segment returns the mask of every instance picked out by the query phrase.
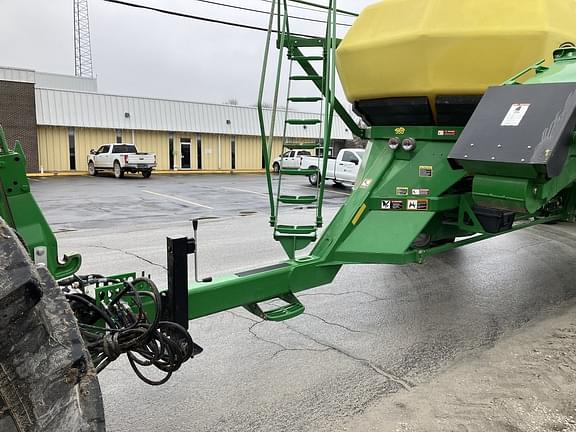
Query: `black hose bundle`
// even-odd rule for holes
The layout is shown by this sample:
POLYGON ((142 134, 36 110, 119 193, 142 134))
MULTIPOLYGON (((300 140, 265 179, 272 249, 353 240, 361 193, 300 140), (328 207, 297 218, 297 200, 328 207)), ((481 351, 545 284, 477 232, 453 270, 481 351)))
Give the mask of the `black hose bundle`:
POLYGON ((160 320, 162 309, 162 298, 155 284, 149 278, 140 278, 129 281, 109 280, 97 274, 87 276, 75 276, 59 282, 77 317, 82 335, 98 372, 102 371, 122 354, 126 354, 133 370, 140 379, 150 385, 161 385, 168 381, 173 373, 186 361, 201 350, 193 341, 187 330, 177 323, 160 320), (98 305, 93 298, 85 293, 86 286, 95 283, 123 283, 123 288, 107 302, 98 305), (142 373, 141 368, 153 366, 167 374, 161 380, 152 380, 142 373), (144 310, 144 301, 151 301, 154 312, 152 320, 144 310), (150 290, 139 290, 134 287, 144 283, 150 290))

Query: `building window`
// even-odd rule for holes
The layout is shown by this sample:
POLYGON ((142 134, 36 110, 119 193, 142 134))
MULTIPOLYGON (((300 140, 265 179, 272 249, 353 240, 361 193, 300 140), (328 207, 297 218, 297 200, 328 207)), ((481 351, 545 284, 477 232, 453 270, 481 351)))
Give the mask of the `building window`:
POLYGON ((197 153, 197 167, 199 170, 202 169, 202 137, 201 133, 196 135, 197 153))
POLYGON ((115 129, 116 137, 116 143, 122 143, 122 130, 120 129, 115 129))
POLYGON ((232 136, 231 139, 231 169, 236 169, 236 136, 232 136))
POLYGON ((68 136, 69 158, 69 166, 70 170, 76 170, 76 159, 75 136, 75 128, 71 127, 69 128, 68 129, 68 136))
POLYGON ((169 169, 172 170, 174 169, 174 133, 170 132, 168 136, 169 152, 169 169))

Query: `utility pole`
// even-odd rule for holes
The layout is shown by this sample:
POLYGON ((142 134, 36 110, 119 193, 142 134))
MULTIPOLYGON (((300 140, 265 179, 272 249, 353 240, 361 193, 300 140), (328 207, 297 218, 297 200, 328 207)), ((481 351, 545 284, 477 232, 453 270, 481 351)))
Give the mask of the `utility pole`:
POLYGON ((88 0, 74 0, 74 37, 75 59, 75 75, 81 77, 86 77, 93 78, 93 70, 91 45, 88 6, 88 0))

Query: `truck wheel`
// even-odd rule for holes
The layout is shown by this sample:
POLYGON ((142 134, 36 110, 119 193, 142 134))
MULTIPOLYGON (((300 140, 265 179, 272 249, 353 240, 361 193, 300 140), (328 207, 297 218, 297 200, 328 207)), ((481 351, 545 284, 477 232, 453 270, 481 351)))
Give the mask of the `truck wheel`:
POLYGON ((277 174, 280 172, 280 164, 278 162, 274 162, 273 165, 273 172, 277 174))
POLYGON ((124 172, 120 165, 121 164, 117 161, 114 162, 113 170, 115 178, 123 178, 124 176, 124 172))
POLYGON ((89 162, 88 165, 88 172, 90 176, 95 176, 98 174, 97 170, 96 170, 93 162, 89 162))
POLYGON ((142 176, 145 178, 150 178, 152 174, 152 170, 144 170, 146 171, 142 171, 142 176))
MULTIPOLYGON (((309 176, 308 177, 310 184, 314 185, 315 186, 319 184, 321 180, 321 176, 319 172, 315 172, 317 173, 312 174, 309 176)), ((310 169, 318 169, 315 167, 310 167, 310 169)))
POLYGON ((105 432, 103 405, 99 384, 90 356, 84 345, 76 320, 67 301, 46 268, 36 268, 12 230, 0 219, 0 331, 0 430, 10 432, 55 432, 64 431, 105 432))

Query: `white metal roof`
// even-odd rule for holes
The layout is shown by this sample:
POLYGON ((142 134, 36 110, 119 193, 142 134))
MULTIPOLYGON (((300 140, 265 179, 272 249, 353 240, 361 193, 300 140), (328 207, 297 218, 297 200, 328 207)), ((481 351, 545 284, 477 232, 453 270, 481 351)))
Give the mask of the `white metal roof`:
MULTIPOLYGON (((223 134, 244 135, 252 136, 260 134, 257 108, 251 107, 212 104, 101 94, 96 93, 42 88, 36 87, 36 100, 37 124, 42 125, 77 127, 126 129, 223 134)), ((287 132, 288 136, 304 138, 320 138, 320 125, 296 126, 289 125, 287 132)), ((346 126, 336 114, 332 135, 334 139, 349 139, 353 137, 346 126)), ((284 124, 284 112, 279 109, 275 130, 275 136, 282 136, 284 124)), ((298 112, 289 112, 288 118, 298 119, 317 118, 319 114, 310 114, 298 112)), ((265 123, 270 124, 271 110, 265 110, 265 123)))
POLYGON ((97 92, 97 82, 96 78, 79 77, 52 73, 38 72, 30 69, 16 68, 0 66, 0 81, 13 81, 18 82, 35 83, 36 87, 74 90, 80 91, 97 92))

